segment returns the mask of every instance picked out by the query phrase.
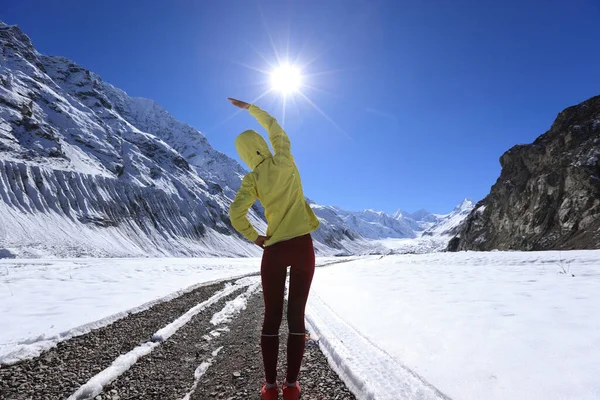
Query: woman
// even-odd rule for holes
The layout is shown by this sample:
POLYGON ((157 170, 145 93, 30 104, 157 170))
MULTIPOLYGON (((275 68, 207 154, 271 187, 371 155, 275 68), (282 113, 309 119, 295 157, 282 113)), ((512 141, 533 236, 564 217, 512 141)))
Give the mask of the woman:
POLYGON ((285 400, 297 400, 301 390, 297 380, 304 352, 305 340, 304 311, 315 268, 315 258, 313 244, 310 233, 317 229, 319 222, 304 197, 300 176, 291 154, 289 138, 274 118, 256 106, 237 100, 229 98, 233 105, 249 111, 267 131, 274 151, 274 157, 262 136, 253 130, 247 130, 238 136, 235 143, 238 154, 251 170, 244 178, 230 209, 230 216, 233 227, 249 240, 264 249, 261 266, 261 276, 265 308, 261 344, 266 379, 261 391, 262 399, 269 400, 278 398, 277 371, 277 360, 279 344, 279 330, 282 318, 287 267, 290 266, 290 283, 287 314, 289 330, 287 345, 287 374, 282 388, 285 400), (258 198, 263 206, 268 224, 266 236, 259 235, 246 217, 248 210, 258 198))

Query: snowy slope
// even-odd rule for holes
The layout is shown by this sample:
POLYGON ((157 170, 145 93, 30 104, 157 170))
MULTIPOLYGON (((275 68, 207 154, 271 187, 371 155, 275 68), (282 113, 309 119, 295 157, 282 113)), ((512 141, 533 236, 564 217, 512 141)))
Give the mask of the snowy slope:
MULTIPOLYGON (((212 148, 202 133, 174 119, 167 111, 151 100, 129 97, 125 92, 103 81, 100 77, 65 58, 41 55, 34 48, 29 38, 17 27, 0 23, 0 220, 0 257, 143 256, 248 256, 259 254, 259 249, 241 238, 230 225, 228 209, 246 171, 234 160, 212 148)), ((320 254, 349 254, 374 248, 353 231, 349 237, 336 232, 338 225, 330 224, 328 233, 316 233, 317 237, 328 237, 328 243, 315 243, 320 254)), ((262 232, 266 227, 259 203, 249 213, 250 221, 262 232)))
POLYGON ((473 210, 474 206, 473 202, 469 199, 465 199, 462 203, 457 206, 452 212, 446 215, 437 215, 437 220, 430 228, 423 232, 423 236, 455 236, 461 225, 472 210, 473 210))
POLYGON ((336 212, 346 223, 350 228, 360 233, 363 237, 371 239, 390 238, 408 238, 417 237, 414 229, 405 220, 393 218, 384 212, 371 210, 365 210, 358 212, 351 212, 336 208, 336 212))
POLYGON ((387 236, 373 241, 389 250, 380 254, 421 254, 444 251, 447 247, 451 239, 462 225, 473 208, 473 204, 471 200, 465 198, 450 214, 434 214, 425 210, 421 210, 414 213, 409 213, 399 210, 394 213, 392 217, 414 227, 415 236, 411 238, 402 238, 387 236))
POLYGON ((445 399, 444 394, 453 399, 594 400, 600 398, 600 315, 597 311, 600 300, 600 251, 553 252, 471 252, 377 257, 320 268, 316 273, 307 310, 309 324, 331 363, 361 399, 445 399), (559 273, 561 266, 570 271, 575 277, 559 273))
MULTIPOLYGON (((0 45, 3 53, 0 68, 0 176, 0 213, 3 223, 0 233, 0 246, 5 254, 20 256, 52 255, 56 256, 207 255, 257 255, 256 249, 241 239, 230 227, 227 210, 243 170, 232 160, 213 150, 200 133, 175 121, 156 105, 149 112, 146 101, 129 99, 124 93, 106 84, 96 75, 61 57, 47 57, 36 52, 28 37, 15 27, 0 24, 0 45), (182 143, 188 136, 188 151, 203 155, 207 164, 218 163, 222 169, 194 167, 179 151, 184 151, 182 143), (213 180, 219 173, 222 179, 213 180)), ((257 213, 251 211, 252 222, 264 229, 265 224, 257 213)))
POLYGON ((444 251, 447 247, 451 239, 462 225, 474 206, 471 200, 465 198, 451 213, 443 215, 430 213, 424 210, 411 214, 399 211, 394 214, 397 218, 401 218, 407 221, 411 219, 420 226, 421 229, 428 228, 423 231, 417 231, 417 237, 410 239, 386 238, 375 241, 379 244, 389 249, 388 253, 393 254, 420 254, 444 251))
POLYGON ((310 205, 320 222, 320 226, 318 230, 314 232, 313 237, 317 242, 314 246, 323 254, 342 256, 353 255, 376 254, 384 254, 389 251, 386 247, 379 244, 379 243, 367 240, 362 234, 364 232, 358 232, 350 227, 348 223, 343 219, 344 211, 336 207, 318 205, 308 199, 310 205), (331 249, 336 250, 326 252, 320 249, 321 246, 326 246, 331 249))
POLYGON ((195 129, 176 120, 165 110, 155 102, 149 99, 129 97, 126 93, 104 82, 103 89, 109 99, 116 107, 121 116, 131 123, 136 125, 140 129, 156 136, 163 140, 184 157, 197 174, 206 180, 218 183, 226 192, 226 194, 234 196, 246 172, 236 161, 213 149, 204 136, 195 129))
MULTIPOLYGON (((350 241, 355 246, 360 243, 359 250, 349 254, 388 254, 392 253, 401 254, 412 253, 419 254, 442 251, 447 247, 449 241, 454 233, 461 225, 473 207, 472 201, 466 199, 450 213, 443 215, 431 213, 425 210, 409 213, 399 210, 391 216, 382 211, 366 210, 357 212, 347 211, 335 206, 322 206, 308 200, 314 212, 320 220, 322 225, 318 237, 319 241, 335 248, 337 243, 346 243, 350 241), (362 243, 362 238, 369 240, 368 246, 362 243)), ((343 250, 339 255, 348 255, 343 250)))
POLYGON ((414 230, 417 232, 421 232, 425 231, 429 229, 438 222, 444 215, 434 214, 424 209, 411 213, 406 212, 399 209, 392 214, 392 218, 402 221, 410 226, 414 230))

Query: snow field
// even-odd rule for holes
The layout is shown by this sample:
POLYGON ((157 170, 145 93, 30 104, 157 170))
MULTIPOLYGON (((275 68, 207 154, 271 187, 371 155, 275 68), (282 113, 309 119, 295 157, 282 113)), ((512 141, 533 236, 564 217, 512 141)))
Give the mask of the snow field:
POLYGON ((328 359, 331 367, 342 379, 357 398, 363 400, 395 400, 401 398, 416 400, 435 400, 448 398, 409 369, 398 362, 347 323, 340 319, 317 295, 313 294, 307 312, 307 327, 311 334, 311 339, 318 340, 321 350, 328 359))
MULTIPOLYGON (((412 371, 426 382, 453 399, 562 399, 592 400, 600 398, 600 319, 600 251, 572 251, 568 252, 473 252, 391 256, 380 259, 365 259, 317 269, 307 310, 307 320, 320 337, 322 350, 361 399, 395 397, 376 397, 375 388, 386 388, 391 375, 412 371), (559 273, 561 265, 572 272, 576 277, 559 273), (379 365, 389 365, 382 374, 379 365)), ((402 393, 402 382, 411 382, 410 372, 406 379, 401 378, 396 388, 385 393, 402 393)), ((415 386, 409 383, 407 390, 415 386)))

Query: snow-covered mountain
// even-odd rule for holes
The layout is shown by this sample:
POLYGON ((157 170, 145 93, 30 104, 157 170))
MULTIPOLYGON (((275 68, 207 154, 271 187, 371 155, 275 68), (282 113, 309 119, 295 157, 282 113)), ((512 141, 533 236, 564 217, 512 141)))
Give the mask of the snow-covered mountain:
POLYGON ((362 236, 369 239, 394 238, 412 238, 416 237, 416 231, 405 220, 393 218, 384 212, 371 210, 370 209, 357 212, 346 211, 337 207, 331 207, 349 228, 357 232, 362 236))
MULTIPOLYGON (((260 254, 259 250, 236 233, 229 222, 228 209, 246 171, 234 160, 214 149, 200 131, 176 120, 164 109, 152 100, 131 97, 121 90, 105 82, 97 75, 62 57, 46 56, 37 52, 30 40, 20 29, 0 22, 0 220, 0 257, 85 256, 244 256, 260 254)), ((342 255, 387 252, 373 240, 385 238, 414 238, 444 218, 424 211, 411 214, 399 212, 392 216, 371 210, 353 212, 309 202, 322 224, 314 235, 316 248, 320 255, 342 255)), ((260 231, 266 228, 261 208, 258 203, 249 211, 249 218, 260 231)))
POLYGON ((451 213, 443 215, 435 214, 422 210, 415 213, 409 213, 398 210, 393 216, 398 219, 403 219, 415 224, 420 228, 416 231, 417 237, 413 239, 397 239, 389 238, 377 240, 378 243, 390 249, 392 253, 402 254, 409 253, 418 254, 442 251, 446 249, 451 239, 463 224, 473 207, 473 202, 468 199, 464 199, 451 213))
POLYGON ((398 210, 391 215, 384 212, 369 209, 357 212, 344 210, 334 206, 312 206, 316 213, 325 217, 331 221, 335 221, 342 226, 342 230, 354 231, 365 238, 377 240, 387 238, 415 238, 425 235, 429 236, 438 235, 445 236, 450 235, 452 230, 461 223, 473 207, 472 200, 466 199, 449 214, 435 214, 425 210, 420 210, 413 213, 398 210), (333 219, 334 214, 337 218, 333 219))
MULTIPOLYGON (((384 247, 386 249, 376 248, 375 252, 380 252, 419 253, 441 251, 446 248, 450 239, 459 228, 466 217, 473 208, 473 202, 466 198, 449 214, 434 214, 425 210, 410 213, 398 210, 391 216, 382 211, 365 210, 356 212, 344 210, 334 206, 322 206, 310 201, 311 206, 322 224, 322 233, 328 232, 329 237, 338 241, 344 239, 348 240, 356 235, 366 238, 384 247)), ((327 238, 322 237, 318 239, 325 243, 330 242, 327 238)))
MULTIPOLYGON (((27 36, 18 27, 1 24, 0 29, 0 190, 2 198, 0 205, 0 247, 7 253, 24 256, 49 255, 69 256, 86 255, 102 256, 153 255, 252 255, 258 252, 231 230, 226 211, 243 171, 237 163, 212 148, 201 133, 176 121, 157 105, 148 100, 130 98, 123 92, 104 82, 95 74, 62 57, 48 57, 38 53, 27 36)), ((252 210, 250 217, 260 228, 265 225, 261 217, 252 210)))
POLYGON ((419 210, 415 212, 411 213, 406 212, 399 209, 391 215, 393 218, 402 221, 407 224, 412 227, 411 228, 417 232, 423 232, 429 229, 439 222, 446 215, 435 214, 423 209, 419 210))
MULTIPOLYGON (((0 256, 156 256, 167 255, 236 256, 259 255, 259 250, 235 233, 229 222, 228 209, 246 171, 234 160, 215 150, 199 131, 174 119, 167 111, 151 100, 131 97, 121 90, 105 82, 97 75, 62 57, 45 56, 37 52, 28 37, 17 27, 0 23, 0 220, 0 256)), ((321 254, 346 254, 372 251, 374 247, 355 232, 339 233, 337 224, 324 224, 325 228, 315 235, 323 240, 315 245, 321 254)), ((260 231, 266 228, 259 204, 248 213, 252 222, 260 231)))
POLYGON ((423 236, 440 236, 449 238, 452 236, 456 235, 462 224, 474 207, 474 203, 469 199, 464 199, 452 212, 446 215, 436 215, 437 221, 429 228, 423 232, 423 236))
POLYGON ((363 235, 350 227, 340 214, 346 213, 337 207, 325 206, 319 205, 308 199, 310 205, 320 222, 320 226, 318 230, 313 233, 313 237, 317 242, 322 243, 332 249, 337 249, 337 254, 344 254, 345 250, 352 254, 374 254, 387 253, 387 249, 381 245, 367 241, 363 235))

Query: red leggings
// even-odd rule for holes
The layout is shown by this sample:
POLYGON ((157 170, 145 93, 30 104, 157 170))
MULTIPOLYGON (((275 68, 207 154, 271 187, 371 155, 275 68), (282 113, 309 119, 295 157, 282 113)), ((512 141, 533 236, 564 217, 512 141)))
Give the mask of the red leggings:
POLYGON ((261 276, 265 307, 265 312, 261 340, 261 345, 266 379, 267 383, 275 383, 277 378, 277 361, 279 346, 279 330, 283 314, 285 286, 287 267, 290 266, 290 282, 287 313, 289 332, 287 347, 287 371, 286 380, 291 383, 297 380, 303 356, 305 343, 305 331, 304 318, 305 308, 315 268, 315 255, 311 236, 308 234, 266 247, 263 255, 261 267, 261 276))

